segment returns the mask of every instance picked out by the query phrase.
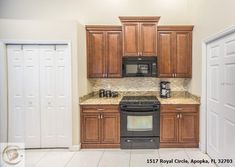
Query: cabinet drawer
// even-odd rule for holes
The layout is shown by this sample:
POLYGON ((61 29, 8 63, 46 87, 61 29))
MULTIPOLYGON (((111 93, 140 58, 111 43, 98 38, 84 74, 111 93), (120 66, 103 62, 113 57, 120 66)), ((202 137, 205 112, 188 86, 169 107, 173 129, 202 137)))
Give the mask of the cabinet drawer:
POLYGON ((81 106, 82 110, 83 113, 96 112, 119 112, 119 106, 117 105, 91 105, 87 106, 81 106))
POLYGON ((168 105, 161 105, 161 112, 198 112, 198 105, 186 104, 185 105, 177 104, 172 105, 166 104, 168 105))

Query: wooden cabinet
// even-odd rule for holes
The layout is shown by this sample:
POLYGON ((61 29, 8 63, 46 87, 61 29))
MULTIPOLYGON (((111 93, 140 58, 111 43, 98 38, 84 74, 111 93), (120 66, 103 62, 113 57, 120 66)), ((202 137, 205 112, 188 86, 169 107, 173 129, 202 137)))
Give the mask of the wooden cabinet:
POLYGON ((159 77, 171 77, 184 78, 188 78, 192 77, 192 34, 193 26, 158 26, 158 63, 159 77))
POLYGON ((120 147, 120 117, 119 110, 118 106, 110 105, 92 105, 88 106, 81 106, 81 138, 82 148, 111 148, 120 147))
POLYGON ((157 24, 160 18, 161 17, 119 17, 123 25, 123 56, 157 56, 157 24))
POLYGON ((198 131, 199 127, 198 123, 199 121, 198 112, 199 106, 197 105, 161 105, 160 132, 160 143, 161 147, 198 147, 199 137, 199 133, 198 131))
POLYGON ((122 76, 121 69, 122 44, 122 31, 121 26, 86 26, 87 34, 87 65, 88 77, 91 78, 111 78, 120 77, 122 76))

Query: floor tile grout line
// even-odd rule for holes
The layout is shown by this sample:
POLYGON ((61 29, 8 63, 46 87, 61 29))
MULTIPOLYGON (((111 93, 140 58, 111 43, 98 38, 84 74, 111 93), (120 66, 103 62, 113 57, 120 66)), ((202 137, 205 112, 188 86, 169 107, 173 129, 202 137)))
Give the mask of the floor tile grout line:
POLYGON ((74 152, 74 153, 65 165, 64 167, 68 166, 68 165, 72 160, 75 156, 77 152, 74 152))
MULTIPOLYGON (((189 154, 186 150, 185 148, 184 151, 186 154, 189 160, 189 162, 191 158, 189 154)), ((196 167, 194 164, 191 164, 191 166, 196 167)))
POLYGON ((161 163, 160 162, 161 156, 160 155, 160 151, 159 150, 161 149, 158 149, 159 162, 160 166, 163 167, 161 163))
POLYGON ((35 167, 47 154, 49 154, 50 151, 48 149, 44 154, 32 167, 35 167))
POLYGON ((132 150, 130 150, 129 161, 129 167, 131 167, 131 160, 132 154, 132 150))
POLYGON ((99 159, 98 163, 97 163, 96 167, 98 167, 102 158, 104 154, 105 150, 103 150, 100 158, 99 159))
POLYGON ((159 161, 160 166, 162 167, 162 164, 160 162, 160 154, 159 150, 161 149, 157 149, 157 150, 159 161))

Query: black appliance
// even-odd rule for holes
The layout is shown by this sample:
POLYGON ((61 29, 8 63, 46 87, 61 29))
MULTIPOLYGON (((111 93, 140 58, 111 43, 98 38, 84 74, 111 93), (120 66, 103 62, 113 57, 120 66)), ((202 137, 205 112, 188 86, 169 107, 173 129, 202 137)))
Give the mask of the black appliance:
POLYGON ((122 65, 123 77, 156 77, 157 75, 157 57, 124 57, 122 62, 124 63, 122 65))
POLYGON ((120 125, 121 129, 120 130, 121 134, 120 137, 121 149, 154 149, 159 148, 160 137, 160 104, 158 100, 155 96, 124 96, 120 103, 120 116, 121 114, 120 125))
POLYGON ((170 82, 166 81, 161 81, 160 84, 160 97, 163 98, 170 98, 171 96, 170 82))

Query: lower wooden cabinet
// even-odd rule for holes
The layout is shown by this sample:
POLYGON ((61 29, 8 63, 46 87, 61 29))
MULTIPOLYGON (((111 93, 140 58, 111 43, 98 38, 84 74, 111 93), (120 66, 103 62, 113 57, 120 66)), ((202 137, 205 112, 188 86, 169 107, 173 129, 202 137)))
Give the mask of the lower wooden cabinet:
POLYGON ((198 105, 163 105, 161 106, 160 131, 160 146, 163 147, 198 147, 199 137, 199 131, 198 133, 199 126, 198 105))
POLYGON ((98 105, 96 106, 81 106, 81 142, 82 148, 111 148, 120 147, 120 116, 118 106, 110 105, 112 106, 102 105, 98 105))

